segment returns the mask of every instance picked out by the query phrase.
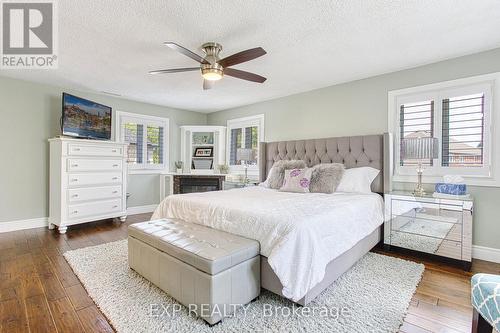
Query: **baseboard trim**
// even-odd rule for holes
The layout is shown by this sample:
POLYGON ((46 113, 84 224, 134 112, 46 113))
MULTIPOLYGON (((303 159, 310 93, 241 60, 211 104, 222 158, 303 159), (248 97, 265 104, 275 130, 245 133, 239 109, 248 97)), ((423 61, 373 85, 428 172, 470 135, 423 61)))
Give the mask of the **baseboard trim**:
POLYGON ((476 245, 472 245, 472 257, 475 259, 479 259, 491 262, 500 263, 500 249, 494 248, 485 247, 476 245))
POLYGON ((127 207, 127 215, 141 214, 145 213, 149 213, 154 211, 158 205, 156 204, 152 204, 154 205, 148 205, 131 207, 127 207))
MULTIPOLYGON (((48 226, 48 217, 40 217, 42 218, 37 218, 21 220, 10 221, 0 222, 0 233, 10 232, 35 228, 46 227, 48 226)), ((155 205, 150 205, 131 207, 127 207, 127 215, 132 215, 136 214, 149 213, 154 211, 158 205, 154 204, 155 205)))
POLYGON ((0 222, 0 233, 22 230, 30 229, 34 228, 47 227, 48 225, 48 217, 39 218, 20 220, 10 221, 4 222, 0 222))

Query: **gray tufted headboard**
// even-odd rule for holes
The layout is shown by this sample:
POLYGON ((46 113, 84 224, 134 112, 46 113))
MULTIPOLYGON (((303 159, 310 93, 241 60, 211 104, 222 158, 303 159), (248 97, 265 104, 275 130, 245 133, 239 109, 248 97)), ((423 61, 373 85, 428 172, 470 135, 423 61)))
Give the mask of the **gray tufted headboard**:
POLYGON ((259 163, 260 181, 264 181, 268 173, 275 161, 297 159, 304 160, 309 167, 322 163, 342 163, 348 168, 370 166, 382 171, 372 184, 372 192, 383 193, 390 190, 391 184, 390 184, 392 148, 391 139, 389 134, 380 135, 373 135, 301 140, 271 142, 267 143, 260 143, 259 152, 259 163))

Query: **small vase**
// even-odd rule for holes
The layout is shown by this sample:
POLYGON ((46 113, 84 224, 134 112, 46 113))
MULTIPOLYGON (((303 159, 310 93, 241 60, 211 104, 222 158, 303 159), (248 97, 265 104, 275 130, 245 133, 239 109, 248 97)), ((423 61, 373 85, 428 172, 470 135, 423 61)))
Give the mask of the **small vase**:
POLYGON ((182 174, 183 170, 182 168, 177 168, 176 172, 179 174, 182 174))

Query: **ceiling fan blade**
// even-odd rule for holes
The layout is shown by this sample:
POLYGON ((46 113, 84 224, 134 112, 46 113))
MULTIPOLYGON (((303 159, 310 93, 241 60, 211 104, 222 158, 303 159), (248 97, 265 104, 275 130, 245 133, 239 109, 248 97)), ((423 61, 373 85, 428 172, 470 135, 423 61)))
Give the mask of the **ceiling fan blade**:
POLYGON ((150 71, 149 74, 154 74, 152 75, 159 74, 174 73, 191 71, 200 70, 200 68, 198 67, 194 67, 190 68, 180 68, 170 69, 158 70, 150 71))
POLYGON ((218 62, 221 66, 225 68, 228 67, 245 62, 255 59, 266 54, 266 52, 263 48, 259 47, 251 49, 250 49, 243 51, 237 53, 220 60, 218 62))
POLYGON ((165 45, 183 54, 200 63, 206 64, 210 63, 197 54, 173 42, 164 42, 164 46, 165 45))
POLYGON ((212 89, 214 85, 214 81, 206 80, 204 78, 203 83, 203 90, 205 90, 212 89))
POLYGON ((267 80, 266 78, 256 74, 236 69, 230 68, 225 68, 224 71, 224 75, 226 75, 234 77, 245 80, 261 83, 265 82, 267 80))

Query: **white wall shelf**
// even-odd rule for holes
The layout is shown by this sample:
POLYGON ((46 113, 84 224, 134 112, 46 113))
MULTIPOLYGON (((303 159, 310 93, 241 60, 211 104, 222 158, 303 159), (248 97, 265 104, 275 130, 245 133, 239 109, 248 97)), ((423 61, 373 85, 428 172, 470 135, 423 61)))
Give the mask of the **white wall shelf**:
POLYGON ((184 173, 202 174, 213 174, 219 164, 225 164, 226 158, 226 127, 222 126, 181 126, 181 159, 184 163, 183 170, 184 173), (195 156, 196 149, 207 147, 213 149, 211 156, 195 156), (205 161, 213 161, 210 163, 205 161))

